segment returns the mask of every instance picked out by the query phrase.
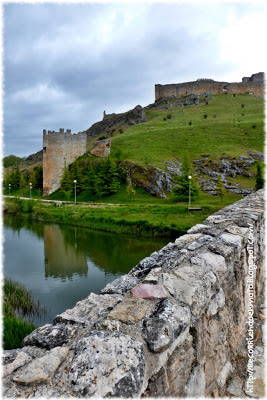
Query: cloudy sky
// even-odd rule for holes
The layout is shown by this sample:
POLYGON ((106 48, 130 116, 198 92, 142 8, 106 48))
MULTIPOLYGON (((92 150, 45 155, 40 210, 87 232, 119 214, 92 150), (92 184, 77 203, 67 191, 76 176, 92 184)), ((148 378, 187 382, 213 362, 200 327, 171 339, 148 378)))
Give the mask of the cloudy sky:
POLYGON ((66 3, 40 4, 6 3, 3 7, 3 65, 4 85, 2 98, 3 106, 3 155, 27 156, 42 149, 42 130, 70 129, 74 132, 85 130, 102 118, 104 109, 107 113, 127 111, 139 104, 146 106, 154 101, 154 85, 183 82, 204 78, 233 82, 241 81, 242 77, 265 70, 265 48, 263 27, 266 23, 263 2, 208 2, 199 3, 190 2, 154 3, 145 2, 127 3, 93 3, 71 4, 66 3))

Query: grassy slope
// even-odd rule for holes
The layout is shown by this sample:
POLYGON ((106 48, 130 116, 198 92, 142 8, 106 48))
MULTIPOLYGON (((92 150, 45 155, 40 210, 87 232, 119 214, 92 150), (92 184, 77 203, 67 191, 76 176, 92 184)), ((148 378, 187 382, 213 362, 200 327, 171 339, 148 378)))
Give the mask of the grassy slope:
POLYGON ((182 107, 169 108, 169 110, 151 110, 147 111, 148 122, 129 127, 122 133, 112 138, 111 155, 115 154, 120 148, 123 153, 122 158, 143 165, 150 163, 159 167, 163 167, 163 161, 172 160, 176 158, 182 160, 185 149, 188 149, 191 160, 199 158, 201 153, 211 153, 213 159, 219 159, 222 154, 229 156, 247 155, 246 150, 252 150, 263 151, 264 141, 264 107, 263 100, 250 95, 238 95, 234 97, 230 95, 221 94, 213 96, 208 105, 201 103, 197 105, 182 107), (172 118, 165 121, 163 119, 170 111, 172 118), (205 119, 202 117, 205 113, 209 116, 205 119), (192 126, 188 125, 191 120, 192 126), (257 125, 253 129, 253 124, 257 125), (243 103, 245 107, 241 108, 243 103))

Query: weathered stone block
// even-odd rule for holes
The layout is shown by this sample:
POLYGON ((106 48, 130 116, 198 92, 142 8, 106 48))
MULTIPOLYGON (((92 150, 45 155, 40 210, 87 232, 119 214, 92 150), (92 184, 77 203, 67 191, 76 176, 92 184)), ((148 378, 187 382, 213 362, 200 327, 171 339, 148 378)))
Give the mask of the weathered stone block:
POLYGON ((59 324, 55 326, 51 325, 52 324, 48 324, 36 329, 32 333, 25 337, 22 343, 23 346, 27 346, 29 345, 44 348, 50 349, 54 347, 57 347, 62 345, 72 338, 76 331, 76 328, 72 326, 63 324, 59 324))
POLYGON ((15 359, 11 362, 4 365, 2 370, 3 376, 5 376, 11 374, 12 372, 28 363, 32 360, 32 357, 28 354, 22 350, 21 351, 17 351, 16 349, 16 354, 15 359))
POLYGON ((184 396, 187 397, 204 397, 205 393, 205 387, 206 383, 205 378, 205 374, 202 365, 198 365, 193 368, 185 388, 184 392, 184 396))
POLYGON ((220 288, 218 292, 214 295, 210 302, 210 304, 207 311, 207 316, 211 316, 215 315, 218 311, 218 309, 222 307, 225 303, 225 296, 223 290, 220 288))
POLYGON ((92 292, 86 299, 81 301, 77 303, 75 307, 67 310, 61 314, 57 315, 54 320, 54 324, 59 323, 65 323, 82 325, 84 326, 94 322, 98 319, 101 314, 102 317, 104 312, 108 313, 115 305, 123 299, 120 295, 96 295, 92 292))
POLYGON ((134 298, 150 299, 159 298, 166 298, 168 295, 164 289, 162 285, 142 284, 140 284, 131 289, 134 298))
POLYGON ((143 336, 147 343, 150 350, 156 353, 160 352, 166 349, 185 329, 189 324, 191 315, 189 307, 184 306, 184 307, 181 306, 168 299, 161 302, 157 307, 153 315, 144 321, 143 336))
POLYGON ((13 378, 14 381, 23 384, 30 384, 42 382, 49 382, 62 362, 64 361, 67 356, 69 351, 69 347, 56 347, 48 352, 45 356, 35 359, 29 363, 26 367, 22 368, 13 378))
POLYGON ((176 299, 190 306, 192 314, 196 319, 200 315, 203 308, 208 302, 211 297, 213 293, 213 286, 216 281, 216 278, 212 272, 207 271, 201 280, 196 277, 196 278, 191 277, 191 279, 187 281, 187 280, 176 278, 176 276, 172 274, 163 273, 163 284, 176 299))
POLYGON ((121 294, 125 292, 126 292, 139 283, 139 279, 138 278, 134 276, 134 272, 133 271, 132 275, 125 275, 117 279, 112 282, 107 284, 101 291, 100 293, 103 294, 121 294))
POLYGON ((172 354, 167 363, 167 372, 169 387, 170 395, 173 397, 180 396, 182 395, 192 367, 192 365, 194 358, 193 339, 191 335, 188 335, 187 339, 180 345, 178 346, 172 354))
POLYGON ((108 396, 117 396, 122 397, 139 396, 144 376, 145 357, 141 343, 127 335, 120 333, 95 331, 77 342, 76 349, 76 353, 72 362, 68 378, 68 384, 72 387, 74 392, 80 395, 87 396, 97 396, 101 397, 108 396))
POLYGON ((128 323, 135 323, 143 319, 146 314, 148 310, 152 310, 153 304, 145 300, 139 298, 135 299, 136 298, 130 298, 132 299, 127 299, 123 302, 122 302, 115 306, 115 308, 109 313, 108 317, 112 319, 116 319, 123 322, 128 323))

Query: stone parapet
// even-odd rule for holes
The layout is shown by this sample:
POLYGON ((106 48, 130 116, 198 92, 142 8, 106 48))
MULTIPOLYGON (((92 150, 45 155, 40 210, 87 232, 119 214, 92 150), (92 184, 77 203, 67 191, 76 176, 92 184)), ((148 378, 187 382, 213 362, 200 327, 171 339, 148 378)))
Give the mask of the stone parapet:
POLYGON ((249 305, 247 278, 251 278, 250 283, 254 288, 254 309, 258 308, 257 302, 263 286, 264 224, 264 191, 260 190, 217 212, 203 222, 191 228, 187 233, 141 261, 129 273, 110 283, 97 295, 92 293, 74 307, 55 317, 54 322, 37 329, 24 339, 22 348, 4 352, 4 397, 106 397, 110 396, 121 397, 174 397, 221 396, 225 395, 227 380, 234 370, 237 362, 246 349, 246 334, 249 305))

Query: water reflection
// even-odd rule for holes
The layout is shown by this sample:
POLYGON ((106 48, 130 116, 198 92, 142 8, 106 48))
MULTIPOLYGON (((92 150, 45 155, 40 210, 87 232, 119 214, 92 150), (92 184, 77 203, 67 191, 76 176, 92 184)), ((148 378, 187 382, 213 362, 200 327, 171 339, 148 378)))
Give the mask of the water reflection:
POLYGON ((45 321, 35 321, 36 325, 41 325, 45 322, 51 322, 55 315, 73 307, 78 301, 87 297, 91 292, 98 293, 105 285, 121 275, 126 273, 142 259, 166 244, 169 240, 138 239, 76 227, 36 222, 8 215, 4 217, 4 275, 14 280, 24 283, 25 287, 32 292, 34 297, 38 297, 41 303, 51 312, 45 321))
POLYGON ((88 269, 87 263, 86 256, 83 252, 78 251, 76 239, 74 242, 70 243, 66 240, 59 226, 57 225, 44 225, 44 241, 45 263, 45 277, 59 277, 63 278, 70 277, 75 273, 82 275, 87 275, 88 269))

